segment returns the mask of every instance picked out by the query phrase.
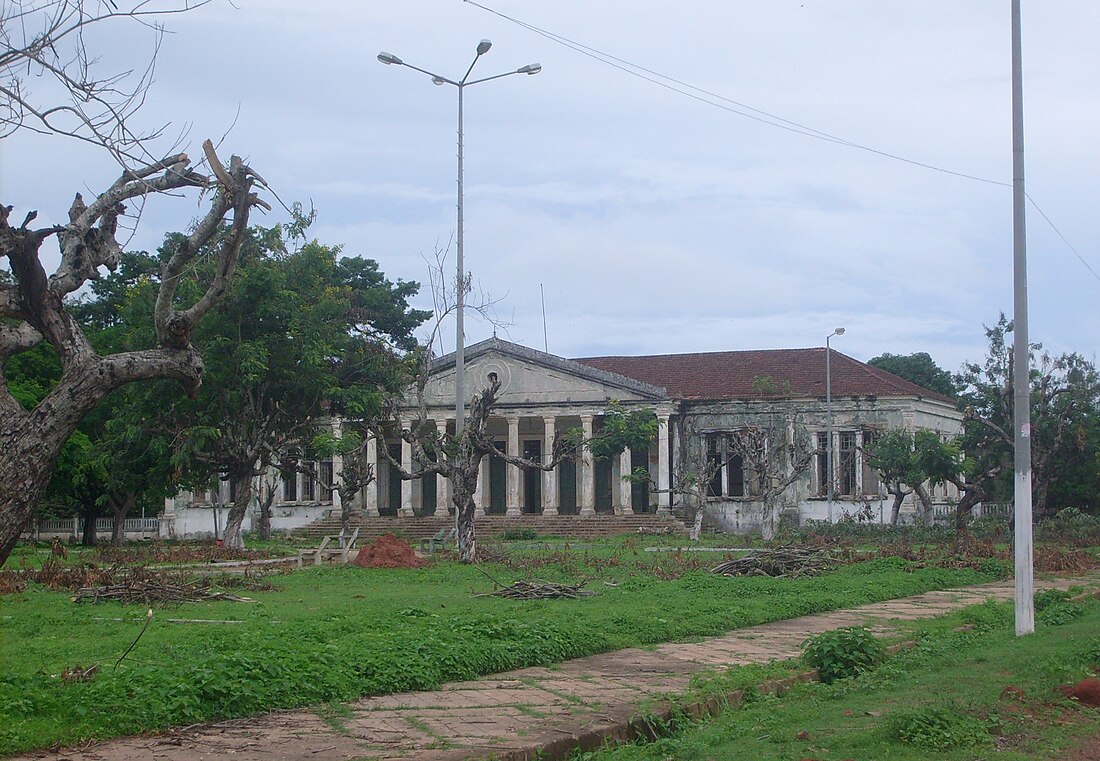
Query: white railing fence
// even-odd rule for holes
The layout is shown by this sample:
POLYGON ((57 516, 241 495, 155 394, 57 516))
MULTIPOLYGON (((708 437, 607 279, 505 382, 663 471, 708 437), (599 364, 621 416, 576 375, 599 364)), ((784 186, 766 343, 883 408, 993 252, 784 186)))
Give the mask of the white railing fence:
MULTIPOLYGON (((24 534, 30 538, 79 537, 83 534, 85 521, 76 516, 72 518, 56 519, 39 519, 24 534)), ((160 536, 160 519, 156 517, 138 518, 125 518, 123 528, 127 536, 139 536, 145 538, 160 536)), ((95 520, 95 531, 97 535, 114 533, 114 519, 110 517, 101 517, 95 520)))

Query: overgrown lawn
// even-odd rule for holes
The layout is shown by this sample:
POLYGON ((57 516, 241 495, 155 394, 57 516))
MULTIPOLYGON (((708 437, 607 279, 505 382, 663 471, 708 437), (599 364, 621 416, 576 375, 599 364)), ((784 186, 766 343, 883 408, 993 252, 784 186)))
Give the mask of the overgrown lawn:
MULTIPOLYGON (((816 682, 799 686, 778 698, 749 694, 740 706, 698 725, 675 721, 663 727, 668 736, 653 742, 576 755, 576 761, 684 761, 727 760, 872 759, 966 761, 993 757, 1002 761, 1060 758, 1083 736, 1100 732, 1100 711, 1066 700, 1059 688, 1093 675, 1100 662, 1100 605, 1095 600, 1068 615, 1069 604, 1048 596, 1036 604, 1040 609, 1037 634, 1022 638, 1014 637, 1011 603, 992 603, 969 608, 938 620, 914 623, 919 647, 893 656, 868 674, 827 685, 816 682), (954 631, 962 623, 967 631, 954 631)), ((714 695, 762 681, 759 666, 714 675, 699 688, 714 695)), ((774 664, 764 676, 782 675, 781 664, 774 664)))
POLYGON ((237 592, 257 599, 252 603, 208 602, 156 609, 151 625, 130 654, 115 666, 145 624, 146 610, 135 606, 74 604, 66 594, 32 586, 17 594, 0 596, 0 751, 5 752, 138 732, 374 694, 433 688, 440 683, 632 646, 721 633, 730 629, 937 589, 992 580, 1006 569, 994 564, 984 570, 921 568, 897 558, 861 562, 822 577, 801 579, 725 578, 658 559, 611 555, 585 561, 578 553, 563 553, 531 570, 490 563, 475 568, 445 561, 419 571, 324 567, 273 577, 276 591, 237 592), (513 581, 531 577, 575 583, 586 576, 595 596, 577 600, 512 601, 473 595, 513 581), (63 679, 66 668, 100 666, 89 681, 63 679))

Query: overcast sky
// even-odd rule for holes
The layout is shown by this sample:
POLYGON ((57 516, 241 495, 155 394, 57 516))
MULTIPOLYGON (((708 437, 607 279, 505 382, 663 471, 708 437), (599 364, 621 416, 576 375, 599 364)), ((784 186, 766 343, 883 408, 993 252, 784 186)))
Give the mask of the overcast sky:
MULTIPOLYGON (((549 352, 568 357, 819 346, 836 326, 847 328, 834 347, 864 361, 883 352, 926 351, 950 371, 984 353, 983 327, 1011 308, 1011 162, 1009 1, 925 0, 915 3, 862 0, 682 0, 676 4, 617 0, 484 0, 488 8, 671 78, 858 145, 1005 185, 963 178, 761 123, 639 78, 462 0, 217 1, 170 20, 143 120, 186 130, 190 150, 230 129, 222 151, 244 154, 285 202, 313 203, 319 214, 312 235, 351 254, 375 258, 390 278, 426 281, 426 259, 455 233, 457 92, 405 67, 384 66, 374 58, 382 50, 453 79, 461 78, 483 37, 494 43, 474 71, 485 77, 539 61, 543 73, 484 83, 466 90, 466 266, 483 289, 501 300, 496 313, 511 325, 500 337, 543 349, 542 287, 549 352)), ((1100 5, 1093 0, 1024 1, 1024 49, 1028 192, 1088 263, 1100 271, 1100 45, 1100 5)), ((1055 351, 1076 350, 1094 359, 1100 344, 1099 282, 1032 207, 1028 211, 1032 337, 1055 351)), ((63 219, 73 192, 103 189, 117 171, 95 149, 25 134, 0 142, 0 198, 49 222, 63 219)), ((149 204, 133 245, 154 248, 166 230, 183 228, 198 211, 194 201, 163 199, 149 204)), ((141 64, 153 43, 136 29, 97 39, 106 59, 141 64)), ((467 321, 469 343, 492 335, 491 325, 467 321)), ((265 220, 286 221, 279 209, 265 220)))

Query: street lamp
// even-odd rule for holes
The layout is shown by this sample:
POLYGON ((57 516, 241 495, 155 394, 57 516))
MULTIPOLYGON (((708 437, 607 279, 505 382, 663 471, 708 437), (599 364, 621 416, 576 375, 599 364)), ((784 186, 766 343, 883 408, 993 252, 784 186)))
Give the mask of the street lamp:
POLYGON ((834 480, 833 461, 833 422, 831 376, 831 348, 830 341, 833 336, 842 336, 845 332, 845 327, 839 327, 826 337, 826 389, 827 423, 826 462, 826 477, 828 482, 827 491, 827 518, 829 523, 833 523, 834 480))
POLYGON ((464 76, 456 81, 407 63, 395 55, 381 51, 376 58, 384 64, 405 66, 428 76, 435 85, 450 84, 458 89, 458 149, 457 196, 457 264, 456 287, 456 402, 456 424, 455 431, 456 439, 462 436, 464 419, 464 395, 463 384, 464 362, 464 314, 465 286, 464 267, 463 168, 463 90, 468 86, 517 74, 535 75, 541 71, 541 64, 532 63, 511 71, 475 80, 468 79, 479 58, 488 52, 492 45, 490 40, 481 40, 476 49, 476 54, 464 76))

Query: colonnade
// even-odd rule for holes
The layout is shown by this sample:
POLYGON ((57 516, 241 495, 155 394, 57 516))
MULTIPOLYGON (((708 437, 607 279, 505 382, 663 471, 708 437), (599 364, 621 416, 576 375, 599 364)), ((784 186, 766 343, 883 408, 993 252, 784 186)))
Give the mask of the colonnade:
MULTIPOLYGON (((597 463, 588 448, 582 448, 573 463, 560 463, 551 470, 526 470, 492 457, 483 458, 474 500, 476 514, 483 515, 494 506, 505 515, 538 514, 551 517, 566 511, 585 516, 595 515, 599 505, 620 515, 632 515, 638 498, 634 491, 638 487, 622 478, 643 462, 656 489, 643 509, 667 512, 669 505, 670 440, 667 414, 659 416, 661 422, 657 439, 647 452, 633 452, 628 448, 609 463, 597 463), (602 480, 603 490, 599 495, 597 481, 602 480)), ((381 442, 372 438, 367 445, 367 462, 374 467, 375 480, 364 489, 361 502, 364 516, 377 516, 396 507, 399 515, 431 514, 442 516, 452 509, 448 479, 440 477, 393 482, 389 460, 377 450, 381 442), (434 490, 434 500, 427 497, 428 490, 434 490), (394 490, 400 489, 399 500, 394 490)), ((498 446, 510 456, 536 459, 549 466, 552 461, 555 438, 569 429, 580 428, 588 441, 600 430, 600 414, 545 415, 527 414, 506 414, 490 418, 489 430, 498 441, 498 446)), ((404 471, 414 472, 412 445, 395 435, 385 441, 404 471)), ((441 435, 454 429, 454 419, 437 418, 433 421, 441 435)), ((406 428, 410 421, 401 421, 406 428)))

